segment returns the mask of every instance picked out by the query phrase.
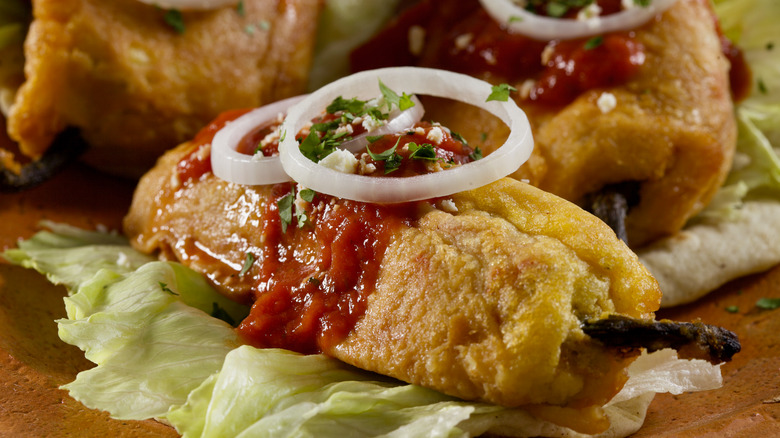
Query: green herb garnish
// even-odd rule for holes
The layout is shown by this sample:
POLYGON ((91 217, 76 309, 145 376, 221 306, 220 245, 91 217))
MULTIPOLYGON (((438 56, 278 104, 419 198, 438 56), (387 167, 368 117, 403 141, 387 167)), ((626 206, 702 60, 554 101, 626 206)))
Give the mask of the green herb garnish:
POLYGON ((756 303, 756 307, 765 310, 774 310, 780 308, 780 298, 760 298, 756 303))
POLYGON ((183 34, 186 29, 182 13, 176 9, 171 9, 166 11, 163 17, 164 21, 175 31, 179 34, 183 34))
POLYGON ((475 161, 479 160, 483 158, 482 150, 478 147, 476 147, 473 152, 469 154, 469 158, 475 161))
POLYGON ((508 101, 511 92, 517 91, 517 89, 505 83, 503 83, 491 87, 491 92, 485 102, 494 101, 501 101, 505 102, 508 101))
POLYGON ((385 101, 388 105, 388 109, 391 110, 393 106, 397 106, 401 111, 405 110, 414 106, 414 104, 410 96, 404 93, 400 96, 394 91, 386 86, 380 79, 379 81, 379 87, 385 101))
POLYGON ((172 295, 178 296, 179 294, 170 289, 166 283, 162 282, 158 282, 158 285, 161 287, 162 291, 168 293, 172 295))
POLYGON ((247 273, 254 263, 255 259, 254 255, 251 253, 247 253, 245 259, 243 266, 240 272, 239 271, 239 276, 243 276, 247 273))
POLYGON ((765 95, 768 94, 768 89, 763 79, 761 78, 760 77, 757 81, 757 85, 758 89, 761 93, 765 95))
POLYGON ((373 153, 367 146, 367 152, 373 160, 384 162, 384 172, 387 174, 398 169, 400 166, 402 158, 396 151, 397 147, 400 142, 401 138, 399 137, 396 143, 392 147, 381 153, 373 153))
POLYGON ((592 50, 602 45, 603 43, 603 36, 596 36, 589 39, 589 40, 585 42, 584 47, 585 50, 592 50))
POLYGON ((465 138, 458 133, 454 132, 451 132, 451 136, 456 140, 460 142, 464 145, 468 145, 468 143, 465 138))
POLYGON ((293 191, 288 194, 279 200, 277 203, 283 233, 286 233, 287 227, 292 221, 292 210, 295 196, 293 191))
POLYGON ((236 6, 236 10, 239 16, 244 17, 245 17, 246 13, 244 1, 242 0, 240 0, 236 6))
POLYGON ((438 161, 435 150, 431 144, 425 143, 419 145, 414 142, 409 142, 407 146, 411 152, 409 158, 419 160, 438 161))
MULTIPOLYGON (((300 229, 308 222, 309 218, 308 213, 302 209, 299 212, 296 208, 295 215, 297 220, 297 224, 300 229)), ((308 203, 312 202, 316 193, 314 190, 308 189, 303 189, 298 192, 298 196, 304 201, 308 203)))
POLYGON ((738 313, 739 311, 739 307, 735 305, 731 305, 726 307, 725 310, 730 313, 738 313))

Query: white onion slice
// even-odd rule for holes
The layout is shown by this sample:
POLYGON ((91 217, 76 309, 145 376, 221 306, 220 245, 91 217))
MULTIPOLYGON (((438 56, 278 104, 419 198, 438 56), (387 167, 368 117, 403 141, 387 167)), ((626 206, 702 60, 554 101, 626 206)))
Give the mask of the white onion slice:
POLYGON ((163 9, 192 10, 211 10, 229 6, 234 6, 238 4, 240 0, 137 0, 143 3, 159 7, 163 9))
POLYGON ((519 33, 539 40, 570 39, 587 37, 617 31, 634 29, 649 21, 653 17, 672 6, 677 0, 654 0, 646 7, 637 5, 623 10, 617 13, 581 21, 574 19, 546 17, 534 14, 509 0, 480 0, 481 4, 494 20, 504 25, 511 33, 519 33))
POLYGON ((409 128, 421 120, 424 113, 424 108, 422 104, 416 96, 410 96, 414 106, 403 111, 396 108, 388 116, 389 120, 385 125, 359 135, 348 141, 342 142, 341 148, 354 152, 358 152, 367 146, 368 143, 367 136, 382 136, 397 133, 409 128))
POLYGON ((237 151, 237 147, 242 139, 254 129, 264 123, 274 119, 281 113, 285 113, 291 106, 304 99, 307 95, 301 95, 275 102, 253 110, 228 123, 216 133, 211 144, 211 158, 212 170, 216 177, 235 183, 250 185, 272 184, 291 180, 289 176, 284 172, 278 156, 266 157, 254 156, 241 153, 237 151))
POLYGON ((339 197, 363 202, 384 203, 406 202, 444 196, 486 185, 513 172, 530 157, 533 146, 533 140, 528 120, 524 112, 510 98, 507 102, 486 101, 492 90, 491 84, 466 75, 434 69, 410 67, 398 67, 366 71, 343 78, 320 89, 290 109, 282 127, 284 139, 280 145, 280 158, 285 171, 297 182, 315 191, 339 197), (301 153, 294 135, 310 120, 317 115, 335 98, 341 95, 347 95, 362 99, 374 98, 379 92, 378 85, 379 79, 392 90, 409 94, 428 95, 448 98, 472 104, 488 111, 499 118, 510 127, 511 131, 505 143, 497 150, 480 160, 444 171, 409 177, 372 177, 354 174, 344 174, 312 162, 301 153))

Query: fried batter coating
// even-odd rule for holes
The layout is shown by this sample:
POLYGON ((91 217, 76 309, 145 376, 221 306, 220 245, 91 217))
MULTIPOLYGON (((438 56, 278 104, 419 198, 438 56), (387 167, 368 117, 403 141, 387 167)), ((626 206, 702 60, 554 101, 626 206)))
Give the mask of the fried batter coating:
MULTIPOLYGON (((680 230, 687 220, 707 205, 730 169, 736 142, 736 130, 729 81, 729 63, 723 54, 715 20, 708 2, 699 0, 681 0, 659 17, 635 31, 637 41, 644 46, 646 58, 636 75, 623 85, 586 91, 571 103, 561 108, 544 107, 519 99, 518 103, 528 114, 534 131, 535 147, 532 158, 512 176, 577 203, 606 186, 629 181, 639 182, 638 203, 629 210, 626 225, 630 246, 637 247, 680 230), (597 103, 604 92, 615 96, 616 105, 612 108, 597 103)), ((487 144, 500 145, 507 131, 503 124, 475 108, 444 102, 425 101, 427 111, 436 120, 457 130, 467 138, 478 139, 482 133, 488 134, 487 144)), ((495 83, 508 82, 496 75, 484 78, 495 83)), ((511 84, 522 90, 525 78, 511 84)))
POLYGON ((281 2, 244 0, 243 15, 233 6, 209 12, 182 12, 185 29, 181 34, 165 22, 163 10, 134 0, 34 0, 33 5, 34 18, 25 43, 25 82, 18 92, 8 118, 9 133, 25 155, 34 158, 41 157, 56 135, 68 126, 75 126, 92 147, 85 160, 113 173, 138 175, 150 167, 162 152, 187 140, 219 113, 231 108, 254 107, 303 92, 306 83, 320 3, 316 0, 293 0, 281 2))
MULTIPOLYGON (((366 313, 344 340, 325 353, 362 368, 435 389, 464 399, 483 400, 508 406, 539 405, 596 411, 624 385, 624 369, 632 361, 632 355, 621 355, 583 334, 582 321, 614 313, 636 318, 651 318, 661 299, 657 284, 637 259, 604 223, 567 201, 516 180, 505 178, 485 187, 451 196, 454 207, 438 208, 437 202, 424 203, 413 223, 395 230, 382 260, 375 290, 369 295, 366 313)), ((208 276, 222 292, 239 300, 247 298, 254 286, 251 275, 239 276, 247 251, 264 246, 261 211, 267 206, 270 186, 244 186, 223 181, 209 174, 182 184, 175 175, 177 163, 194 148, 185 144, 165 155, 154 169, 141 180, 124 226, 133 246, 145 252, 160 251, 166 257, 175 258, 208 276)), ((318 248, 300 249, 311 256, 318 248)))

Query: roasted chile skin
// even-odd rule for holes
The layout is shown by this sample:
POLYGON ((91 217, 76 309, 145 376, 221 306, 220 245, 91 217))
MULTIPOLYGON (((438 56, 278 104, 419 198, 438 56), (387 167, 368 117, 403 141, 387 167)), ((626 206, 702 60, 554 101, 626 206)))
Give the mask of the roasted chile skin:
MULTIPOLYGON (((680 0, 661 17, 634 31, 631 40, 641 47, 645 60, 625 81, 582 90, 564 105, 548 105, 516 97, 531 121, 536 147, 530 159, 513 176, 579 204, 587 194, 598 192, 602 187, 629 181, 639 181, 638 202, 627 215, 626 226, 630 245, 636 248, 677 231, 708 203, 723 181, 730 167, 736 142, 736 132, 727 57, 723 56, 722 37, 714 22, 711 7, 704 0, 680 0), (615 109, 603 114, 596 103, 605 90, 614 95, 618 103, 615 109)), ((473 31, 482 32, 489 24, 476 25, 479 7, 476 1, 448 2, 425 0, 417 5, 419 14, 406 14, 353 55, 356 69, 372 67, 378 57, 391 51, 382 44, 396 45, 406 55, 386 57, 381 65, 420 65, 450 68, 470 73, 494 83, 508 82, 520 90, 525 79, 541 75, 540 47, 547 43, 527 42, 528 50, 518 50, 518 63, 529 66, 528 77, 513 69, 511 75, 500 62, 491 70, 471 71, 478 64, 450 65, 462 58, 452 57, 453 37, 449 30, 474 21, 473 31), (406 39, 408 27, 414 24, 426 28, 426 45, 418 57, 408 54, 406 39)), ((436 120, 473 139, 487 133, 485 153, 500 145, 506 133, 504 125, 473 107, 430 99, 424 102, 428 113, 436 120)), ((744 65, 735 60, 733 72, 744 71, 744 65)), ((488 32, 472 37, 477 42, 493 33, 488 32)))

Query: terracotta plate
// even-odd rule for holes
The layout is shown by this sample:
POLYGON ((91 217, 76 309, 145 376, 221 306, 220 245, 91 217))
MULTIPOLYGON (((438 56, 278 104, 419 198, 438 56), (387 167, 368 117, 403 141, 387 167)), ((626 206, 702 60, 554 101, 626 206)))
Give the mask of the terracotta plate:
MULTIPOLYGON (((0 262, 0 436, 120 436, 124 437, 177 436, 173 429, 153 421, 138 422, 111 420, 106 413, 87 409, 71 398, 57 386, 72 381, 78 371, 92 367, 80 351, 59 341, 54 320, 64 316, 63 288, 51 286, 43 277, 31 271, 0 262)), ((743 349, 732 362, 723 366, 724 386, 718 390, 674 396, 660 395, 654 400, 644 426, 635 437, 661 437, 780 436, 780 310, 762 310, 754 305, 762 297, 780 298, 780 266, 767 273, 738 280, 694 304, 661 312, 659 316, 680 320, 701 319, 707 323, 722 325, 736 332, 742 341, 743 349)), ((99 225, 118 230, 131 198, 134 182, 112 178, 76 165, 40 187, 21 194, 0 194, 0 250, 13 247, 18 238, 28 238, 38 230, 36 223, 43 218, 92 229, 99 225)))

